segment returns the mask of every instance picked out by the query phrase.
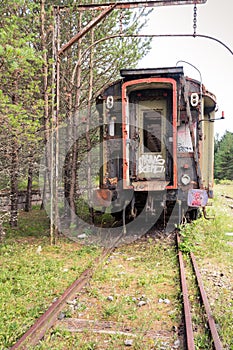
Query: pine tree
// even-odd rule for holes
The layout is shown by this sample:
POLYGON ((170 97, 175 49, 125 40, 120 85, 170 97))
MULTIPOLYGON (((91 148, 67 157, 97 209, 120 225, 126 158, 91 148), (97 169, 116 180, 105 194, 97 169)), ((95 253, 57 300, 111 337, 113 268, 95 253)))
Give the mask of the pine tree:
POLYGON ((229 180, 233 180, 233 133, 229 131, 226 131, 226 132, 221 139, 222 140, 216 140, 215 143, 216 147, 215 148, 215 178, 221 180, 225 179, 229 180))
MULTIPOLYGON (((50 171, 48 141, 51 136, 52 115, 55 97, 52 93, 54 88, 52 76, 52 67, 54 63, 52 42, 54 30, 53 11, 54 2, 34 2, 30 0, 2 0, 0 10, 0 138, 0 163, 1 183, 10 190, 12 207, 11 214, 11 226, 17 226, 17 208, 18 186, 20 178, 28 176, 28 192, 30 198, 30 192, 32 177, 35 171, 34 164, 38 162, 41 144, 41 133, 44 129, 44 139, 47 161, 46 166, 50 171)), ((137 33, 144 24, 149 11, 140 9, 133 12, 126 10, 118 11, 114 10, 111 14, 95 27, 92 33, 87 33, 84 39, 74 45, 61 56, 60 104, 59 117, 59 124, 68 119, 71 123, 90 123, 79 115, 81 109, 91 106, 99 92, 105 85, 119 77, 119 70, 124 67, 131 68, 135 67, 139 59, 145 55, 150 48, 150 40, 123 37, 124 35, 137 33)), ((75 7, 77 2, 67 0, 62 5, 70 5, 66 12, 63 8, 60 14, 60 46, 64 44, 99 13, 99 11, 86 11, 81 14, 75 7)), ((77 162, 84 157, 84 153, 97 139, 96 133, 89 130, 89 126, 85 124, 86 136, 80 142, 70 159, 67 170, 68 178, 74 175, 77 182, 77 162)), ((76 183, 70 184, 68 180, 67 192, 69 197, 70 185, 72 185, 73 191, 70 200, 74 199, 76 183)), ((75 135, 71 134, 67 136, 75 139, 75 135)), ((46 182, 50 176, 46 174, 46 182)))
POLYGON ((33 31, 34 13, 35 8, 33 3, 26 4, 20 1, 6 1, 1 4, 0 13, 1 22, 0 35, 0 97, 1 101, 0 112, 0 122, 1 126, 0 133, 1 139, 0 156, 4 166, 5 172, 5 176, 9 178, 11 206, 10 221, 12 227, 17 227, 18 205, 18 184, 21 173, 25 171, 26 164, 31 164, 31 157, 34 155, 38 139, 36 134, 40 126, 41 109, 40 90, 40 84, 38 72, 41 64, 41 58, 37 55, 34 45, 35 39, 33 31))
MULTIPOLYGON (((134 68, 138 62, 148 51, 150 47, 150 40, 144 40, 126 36, 137 33, 144 24, 146 16, 148 12, 140 9, 135 14, 129 10, 121 11, 114 11, 83 38, 73 45, 61 56, 60 65, 60 86, 59 123, 66 119, 69 126, 66 137, 67 140, 74 140, 72 147, 66 156, 64 184, 64 189, 66 201, 69 205, 65 211, 66 215, 70 216, 71 221, 68 225, 73 223, 75 219, 77 197, 78 179, 77 172, 78 168, 77 164, 82 162, 82 159, 89 156, 89 152, 98 138, 98 134, 92 127, 95 116, 92 111, 97 96, 104 86, 119 78, 119 73, 121 68, 134 68), (77 129, 82 136, 76 143, 77 133, 77 129)), ((68 11, 64 11, 60 14, 60 47, 64 44, 84 27, 88 23, 99 14, 99 11, 87 11, 80 14, 76 9, 71 6, 68 11)), ((82 169, 82 180, 87 179, 86 187, 90 189, 90 160, 88 165, 82 169)), ((69 146, 69 142, 63 146, 68 152, 69 146)), ((60 138, 60 144, 63 142, 60 138)))

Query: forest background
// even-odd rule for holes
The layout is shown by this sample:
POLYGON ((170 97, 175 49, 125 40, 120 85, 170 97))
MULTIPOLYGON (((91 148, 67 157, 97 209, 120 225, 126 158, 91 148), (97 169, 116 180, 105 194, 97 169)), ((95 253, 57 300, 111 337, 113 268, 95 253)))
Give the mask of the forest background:
MULTIPOLYGON (((61 125, 65 120, 71 126, 66 137, 76 141, 75 129, 80 126, 83 130, 82 137, 69 149, 64 168, 64 189, 68 205, 64 211, 72 224, 72 212, 76 212, 79 165, 89 150, 97 143, 98 131, 92 128, 92 108, 99 93, 110 82, 119 78, 120 68, 134 68, 150 49, 151 39, 125 38, 121 37, 105 40, 106 37, 127 34, 138 34, 145 24, 150 10, 140 9, 132 11, 128 10, 115 10, 64 53, 60 61, 60 92, 59 121, 56 115, 56 93, 55 84, 56 72, 54 68, 56 50, 67 42, 97 15, 100 11, 76 11, 77 2, 69 1, 63 2, 64 7, 58 12, 55 1, 2 0, 0 10, 0 151, 0 190, 10 193, 11 211, 0 215, 0 231, 1 233, 3 220, 9 220, 11 227, 18 227, 18 198, 19 190, 23 189, 27 191, 26 210, 31 210, 31 196, 33 185, 38 188, 38 179, 42 152, 44 157, 44 184, 51 187, 51 176, 50 172, 52 159, 50 141, 54 126, 61 125), (56 26, 59 22, 59 34, 56 26)), ((224 137, 215 139, 215 178, 219 180, 226 179, 233 179, 233 134, 227 131, 224 137)), ((83 178, 90 179, 91 160, 89 158, 83 178)), ((79 0, 79 4, 88 2, 79 0)), ((63 146, 69 148, 68 144, 63 146)))
MULTIPOLYGON (((64 169, 64 185, 68 206, 75 210, 78 165, 98 137, 98 132, 91 127, 92 121, 92 105, 95 104, 96 97, 105 86, 118 78, 120 69, 124 67, 136 67, 137 63, 150 50, 150 39, 120 38, 105 40, 109 36, 138 33, 145 23, 146 17, 150 11, 142 9, 133 12, 128 10, 115 10, 104 19, 64 53, 60 60, 60 92, 59 121, 56 112, 57 92, 55 88, 56 71, 55 66, 55 55, 57 50, 65 44, 94 18, 100 13, 96 10, 77 11, 76 2, 70 1, 63 2, 64 7, 57 9, 56 2, 23 0, 13 1, 1 1, 0 16, 0 101, 0 136, 1 140, 0 149, 0 189, 11 193, 11 210, 8 214, 11 227, 17 227, 18 219, 18 194, 20 189, 27 189, 27 197, 26 210, 30 210, 31 206, 30 200, 33 183, 38 186, 38 181, 40 162, 44 152, 45 163, 44 182, 51 186, 51 176, 52 160, 50 140, 54 129, 65 121, 70 125, 66 138, 76 140, 75 129, 82 125, 82 136, 68 152, 64 169)), ((84 174, 83 178, 88 178, 88 174, 84 174)), ((79 5, 87 2, 79 1, 79 5)))

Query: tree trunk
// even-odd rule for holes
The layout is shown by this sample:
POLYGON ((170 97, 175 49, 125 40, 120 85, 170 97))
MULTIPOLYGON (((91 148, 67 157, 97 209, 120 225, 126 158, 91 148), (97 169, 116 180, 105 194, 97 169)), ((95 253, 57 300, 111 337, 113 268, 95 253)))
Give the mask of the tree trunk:
POLYGON ((29 163, 28 174, 27 190, 26 195, 25 212, 29 212, 32 208, 32 187, 33 171, 33 167, 31 162, 29 163))
POLYGON ((1 217, 0 220, 0 243, 2 243, 4 239, 5 233, 2 226, 1 217))
MULTIPOLYGON (((74 112, 70 116, 69 120, 68 135, 72 140, 73 142, 71 150, 67 156, 66 167, 65 192, 65 196, 69 206, 69 224, 76 225, 76 215, 77 211, 75 198, 76 200, 77 176, 77 169, 78 147, 78 137, 77 133, 80 101, 81 71, 81 38, 78 43, 78 50, 77 57, 78 63, 76 67, 76 72, 75 77, 72 78, 72 86, 76 78, 76 90, 74 112)), ((79 18, 79 30, 81 30, 82 14, 80 11, 79 18)), ((71 100, 71 94, 70 97, 71 100)))
POLYGON ((11 206, 10 215, 10 224, 12 228, 17 227, 18 225, 18 174, 19 170, 18 151, 18 147, 17 142, 14 138, 12 141, 11 160, 10 181, 11 192, 10 197, 11 206))
POLYGON ((1 221, 0 222, 0 243, 2 243, 4 234, 1 221))

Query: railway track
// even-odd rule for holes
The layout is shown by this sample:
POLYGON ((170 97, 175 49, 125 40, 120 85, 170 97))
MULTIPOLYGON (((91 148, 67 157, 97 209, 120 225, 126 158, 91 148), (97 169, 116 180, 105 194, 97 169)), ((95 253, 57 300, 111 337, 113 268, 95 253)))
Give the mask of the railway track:
POLYGON ((19 349, 27 349, 32 347, 36 345, 43 338, 45 334, 54 324, 57 321, 59 314, 64 308, 66 304, 67 300, 74 298, 77 293, 86 285, 91 278, 93 274, 96 267, 103 262, 106 257, 113 252, 115 248, 111 247, 112 248, 104 249, 101 256, 96 258, 94 262, 94 267, 86 269, 66 290, 47 310, 44 314, 42 314, 39 318, 17 342, 13 345, 12 350, 19 349))
MULTIPOLYGON (((186 276, 185 269, 185 265, 182 252, 178 249, 181 241, 179 236, 177 233, 178 254, 180 270, 181 281, 181 285, 183 298, 183 302, 185 323, 186 341, 186 345, 188 350, 195 350, 195 342, 192 321, 192 316, 189 299, 189 295, 186 276)), ((198 286, 201 299, 204 307, 204 312, 208 323, 210 334, 210 338, 212 339, 213 345, 215 350, 222 350, 223 347, 218 334, 217 327, 214 320, 203 284, 201 275, 196 262, 195 256, 191 251, 190 257, 193 268, 198 286)))
POLYGON ((233 198, 231 196, 225 195, 221 195, 221 197, 225 198, 228 204, 227 204, 229 208, 233 209, 233 198))
MULTIPOLYGON (((156 322, 153 318, 156 313, 157 303, 152 305, 151 300, 142 294, 137 298, 132 298, 127 294, 128 302, 138 303, 136 305, 138 309, 142 306, 146 305, 151 313, 151 325, 141 331, 138 326, 135 328, 125 322, 119 322, 115 320, 103 319, 97 320, 96 318, 100 313, 95 316, 91 319, 88 314, 87 318, 75 317, 61 317, 62 313, 68 304, 76 305, 78 294, 81 300, 85 294, 86 299, 87 290, 84 290, 90 283, 92 277, 96 269, 107 260, 111 261, 113 257, 120 257, 120 261, 129 264, 138 258, 128 256, 123 259, 119 256, 114 247, 104 250, 102 256, 96 259, 94 268, 90 268, 84 271, 79 277, 63 294, 59 299, 52 304, 49 308, 36 322, 17 342, 11 349, 28 349, 36 346, 39 342, 52 327, 62 327, 71 333, 82 333, 91 332, 99 335, 116 336, 122 336, 126 338, 125 342, 125 346, 131 346, 133 341, 132 339, 136 339, 136 334, 140 334, 140 337, 144 339, 162 339, 164 344, 170 344, 165 347, 158 345, 152 349, 182 349, 195 350, 195 343, 191 309, 186 274, 186 263, 183 258, 183 254, 179 249, 180 243, 180 239, 177 234, 177 250, 179 265, 179 271, 181 283, 181 288, 183 299, 182 301, 184 314, 183 321, 179 320, 181 325, 174 328, 180 328, 179 333, 176 329, 176 339, 174 343, 174 332, 168 331, 168 327, 160 330, 154 326, 156 322), (171 338, 173 339, 171 344, 171 338)), ((209 327, 211 348, 218 350, 223 349, 204 289, 200 273, 198 269, 194 254, 190 253, 190 257, 192 264, 194 273, 199 287, 201 299, 203 303, 206 317, 209 327)), ((111 303, 115 297, 110 295, 106 298, 111 303)), ((145 281, 140 278, 142 292, 145 281)), ((110 290, 110 286, 100 287, 105 288, 106 294, 110 290)), ((171 303, 166 298, 160 303, 171 303)), ((136 265, 135 270, 140 269, 136 265)), ((151 282, 153 285, 153 280, 150 276, 151 282)), ((161 310, 161 304, 157 305, 161 310)), ((108 349, 107 346, 102 349, 108 349)), ((143 317, 141 321, 143 324, 143 317)))

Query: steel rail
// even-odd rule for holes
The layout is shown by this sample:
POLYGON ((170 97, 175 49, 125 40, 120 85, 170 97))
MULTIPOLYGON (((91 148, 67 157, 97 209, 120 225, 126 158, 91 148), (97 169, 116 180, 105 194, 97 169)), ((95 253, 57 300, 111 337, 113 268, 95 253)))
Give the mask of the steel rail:
MULTIPOLYGON (((185 273, 184 263, 182 253, 179 249, 180 242, 181 241, 178 233, 177 235, 178 255, 180 267, 181 284, 183 297, 184 306, 185 324, 186 333, 187 349, 190 350, 195 350, 194 336, 193 332, 190 305, 188 297, 188 291, 185 273)), ((200 293, 201 299, 203 303, 208 323, 211 336, 213 340, 215 350, 223 350, 223 346, 219 337, 217 329, 210 307, 207 296, 205 292, 203 284, 201 275, 198 268, 194 254, 191 251, 190 257, 200 293)))
POLYGON ((186 336, 187 348, 189 350, 195 350, 194 335, 192 325, 192 319, 190 305, 188 295, 188 290, 187 286, 185 270, 184 266, 183 255, 181 251, 179 250, 180 240, 179 234, 177 234, 178 255, 179 260, 180 270, 181 285, 183 298, 185 323, 186 336))
POLYGON ((11 350, 20 349, 27 349, 32 346, 35 346, 43 337, 48 329, 52 327, 56 320, 59 314, 64 307, 67 300, 75 296, 88 282, 92 276, 95 270, 103 261, 106 257, 113 252, 116 246, 112 247, 108 249, 104 249, 101 256, 97 257, 94 261, 93 268, 87 268, 65 291, 54 303, 50 305, 46 312, 39 317, 36 321, 20 339, 11 347, 11 350))
POLYGON ((233 200, 233 197, 231 197, 227 195, 221 195, 221 197, 225 197, 224 198, 233 200))
POLYGON ((222 350, 223 348, 222 344, 220 340, 216 326, 210 307, 204 288, 202 281, 201 275, 198 268, 194 254, 191 251, 190 255, 192 263, 194 269, 198 284, 201 296, 202 301, 204 305, 205 310, 207 317, 210 330, 214 342, 214 346, 216 350, 222 350))

